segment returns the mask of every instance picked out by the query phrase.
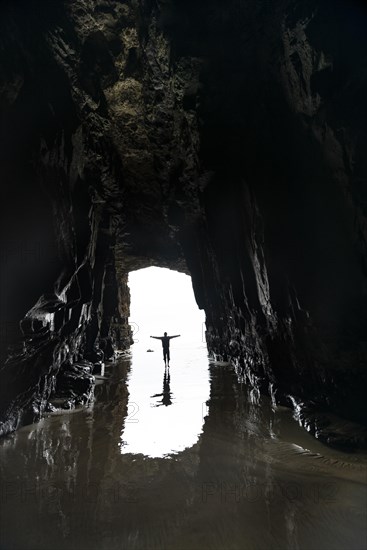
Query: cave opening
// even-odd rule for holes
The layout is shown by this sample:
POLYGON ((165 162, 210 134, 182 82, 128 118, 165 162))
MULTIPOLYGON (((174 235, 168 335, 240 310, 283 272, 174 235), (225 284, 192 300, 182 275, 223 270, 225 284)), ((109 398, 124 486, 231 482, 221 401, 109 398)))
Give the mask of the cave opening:
POLYGON ((180 349, 184 346, 205 342, 205 313, 197 307, 194 295, 190 276, 170 269, 157 267, 150 267, 129 272, 128 282, 131 298, 129 322, 132 328, 134 347, 142 346, 146 348, 152 347, 157 348, 156 342, 149 340, 150 335, 162 335, 166 331, 170 334, 182 334, 181 340, 174 341, 175 348, 180 349))
POLYGON ((133 341, 130 370, 127 379, 128 393, 128 411, 122 428, 120 449, 122 453, 144 454, 149 457, 166 457, 180 452, 196 443, 202 431, 204 421, 205 403, 209 396, 209 378, 207 349, 205 341, 205 313, 198 309, 192 288, 191 277, 185 274, 165 268, 151 267, 130 272, 128 282, 131 294, 130 323, 133 341), (171 341, 170 349, 171 357, 169 365, 163 361, 161 341, 149 337, 154 336, 162 336, 165 331, 170 335, 181 335, 171 341))

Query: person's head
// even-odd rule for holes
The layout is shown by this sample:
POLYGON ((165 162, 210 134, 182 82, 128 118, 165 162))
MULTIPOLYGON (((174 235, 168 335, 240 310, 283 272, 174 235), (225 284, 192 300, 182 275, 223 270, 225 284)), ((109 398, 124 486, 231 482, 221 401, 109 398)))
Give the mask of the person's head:
POLYGON ((164 332, 164 336, 167 336, 167 332, 164 332))

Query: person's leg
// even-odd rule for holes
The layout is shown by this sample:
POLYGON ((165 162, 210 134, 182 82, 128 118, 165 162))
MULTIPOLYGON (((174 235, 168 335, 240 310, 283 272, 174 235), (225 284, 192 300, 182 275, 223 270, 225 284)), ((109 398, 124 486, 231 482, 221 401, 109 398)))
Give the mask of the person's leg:
POLYGON ((166 364, 167 355, 167 351, 165 348, 163 351, 163 358, 166 364))
POLYGON ((167 358, 169 364, 170 358, 170 351, 168 348, 167 353, 167 358))

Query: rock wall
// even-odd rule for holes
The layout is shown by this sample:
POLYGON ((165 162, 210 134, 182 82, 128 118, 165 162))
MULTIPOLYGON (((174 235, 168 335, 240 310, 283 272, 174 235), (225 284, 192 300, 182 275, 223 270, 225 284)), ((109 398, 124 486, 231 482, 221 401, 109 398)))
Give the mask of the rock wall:
POLYGON ((366 109, 362 98, 366 85, 366 37, 364 31, 366 11, 361 2, 231 2, 221 7, 219 2, 203 5, 201 17, 195 4, 187 18, 179 18, 174 29, 183 28, 177 39, 180 43, 180 53, 198 51, 207 60, 201 75, 200 114, 201 166, 213 174, 200 198, 205 214, 205 221, 193 273, 203 274, 199 293, 208 318, 210 347, 220 355, 235 359, 239 369, 258 390, 268 392, 278 402, 295 406, 300 412, 300 421, 317 436, 331 442, 337 437, 328 427, 329 421, 321 411, 331 411, 351 420, 365 423, 367 410, 364 404, 366 341, 366 168, 364 157, 366 109))
POLYGON ((129 307, 128 272, 152 264, 190 272, 198 305, 206 310, 209 350, 223 358, 231 358, 240 373, 258 391, 270 393, 273 400, 297 407, 302 422, 320 438, 326 421, 319 413, 325 410, 365 424, 364 390, 366 352, 366 225, 365 164, 366 14, 362 3, 338 1, 237 1, 129 0, 125 2, 95 0, 53 1, 2 2, 0 44, 1 170, 6 199, 2 222, 2 302, 1 433, 7 433, 22 423, 41 417, 62 374, 91 357, 97 344, 111 357, 114 348, 127 349, 131 338, 127 321, 129 307))

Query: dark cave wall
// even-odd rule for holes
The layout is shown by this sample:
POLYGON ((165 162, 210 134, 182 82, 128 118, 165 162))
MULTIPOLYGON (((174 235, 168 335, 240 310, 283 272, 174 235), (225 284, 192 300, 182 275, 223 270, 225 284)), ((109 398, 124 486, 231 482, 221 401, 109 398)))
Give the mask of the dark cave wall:
MULTIPOLYGON (((84 106, 84 114, 75 97, 66 71, 55 61, 54 52, 47 40, 47 34, 57 21, 64 25, 73 41, 74 34, 63 12, 55 3, 5 4, 1 7, 7 16, 2 17, 1 48, 1 156, 3 201, 2 228, 1 326, 2 330, 1 353, 1 434, 11 431, 21 424, 39 418, 54 394, 58 376, 73 365, 90 356, 96 341, 110 357, 112 344, 124 349, 131 343, 131 337, 125 309, 130 305, 126 272, 117 280, 114 254, 115 228, 119 223, 117 211, 121 193, 115 182, 120 167, 114 150, 90 122, 91 112, 84 106)), ((91 397, 90 393, 80 396, 86 400, 91 397)))
MULTIPOLYGON (((127 272, 144 266, 159 265, 191 273, 197 302, 206 311, 209 349, 224 358, 231 358, 253 386, 282 403, 304 403, 304 409, 328 410, 359 422, 366 422, 363 390, 366 379, 366 163, 364 153, 366 142, 366 62, 365 11, 361 2, 298 1, 258 2, 126 1, 79 0, 74 2, 2 2, 0 47, 1 165, 4 196, 2 221, 2 337, 1 398, 2 434, 41 415, 46 407, 60 373, 89 356, 96 343, 109 350, 129 346, 127 272)), ((307 419, 309 429, 317 431, 316 420, 307 419)))
POLYGON ((203 89, 199 111, 203 121, 201 128, 201 165, 214 174, 200 199, 205 212, 206 225, 202 248, 196 254, 201 264, 203 301, 209 320, 209 346, 221 355, 234 358, 253 385, 267 392, 276 390, 275 399, 287 404, 285 396, 290 395, 317 408, 331 410, 347 418, 366 422, 366 408, 364 404, 366 332, 366 210, 365 193, 366 169, 364 153, 366 109, 361 93, 366 89, 366 38, 365 34, 366 12, 361 3, 297 2, 264 3, 234 2, 222 7, 217 3, 202 7, 213 17, 199 17, 194 5, 181 37, 181 53, 194 47, 207 57, 202 76, 203 89), (214 250, 215 268, 207 253, 214 250))

